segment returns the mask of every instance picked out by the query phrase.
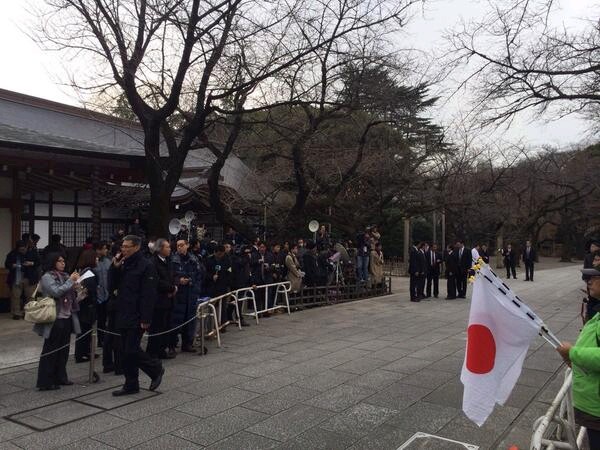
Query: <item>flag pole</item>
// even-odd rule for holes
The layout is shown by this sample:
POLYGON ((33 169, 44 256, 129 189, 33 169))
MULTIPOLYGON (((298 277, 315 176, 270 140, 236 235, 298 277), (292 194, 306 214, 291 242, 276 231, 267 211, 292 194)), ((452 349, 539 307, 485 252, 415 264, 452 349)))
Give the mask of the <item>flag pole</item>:
POLYGON ((563 344, 548 328, 547 328, 545 324, 543 324, 540 331, 540 336, 556 349, 563 344))

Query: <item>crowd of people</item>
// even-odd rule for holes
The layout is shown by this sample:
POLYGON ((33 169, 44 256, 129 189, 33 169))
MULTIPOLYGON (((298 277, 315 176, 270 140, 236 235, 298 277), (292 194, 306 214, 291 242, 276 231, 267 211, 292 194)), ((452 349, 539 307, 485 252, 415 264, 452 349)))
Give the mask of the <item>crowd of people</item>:
MULTIPOLYGON (((9 272, 8 282, 11 288, 11 312, 14 320, 23 319, 23 305, 31 298, 39 282, 38 295, 54 298, 57 306, 57 317, 53 324, 35 324, 34 330, 44 339, 38 374, 37 387, 41 390, 52 390, 71 384, 66 371, 71 333, 76 335, 74 362, 81 363, 99 356, 90 352, 90 330, 97 323, 99 343, 103 348, 102 359, 103 372, 126 376, 125 385, 114 395, 123 395, 139 391, 138 368, 148 374, 155 389, 159 385, 163 370, 160 360, 176 358, 177 352, 195 352, 194 339, 197 332, 196 314, 198 302, 240 289, 289 281, 292 293, 298 292, 304 287, 319 287, 334 283, 359 283, 370 287, 384 282, 381 236, 376 227, 369 227, 357 234, 355 241, 335 242, 323 225, 313 239, 266 243, 257 238, 249 242, 230 228, 220 243, 205 235, 202 239, 189 239, 185 231, 172 238, 142 239, 143 231, 136 222, 129 230, 138 234, 126 234, 122 228, 108 241, 94 242, 91 238, 75 251, 64 246, 59 235, 52 236, 48 246, 38 250, 39 236, 24 234, 6 258, 5 265, 9 272), (145 351, 140 348, 142 335, 147 331, 149 335, 145 351), (94 277, 81 277, 90 270, 94 277)), ((257 309, 263 317, 269 317, 276 300, 276 288, 256 289, 257 309)), ((229 323, 235 322, 247 327, 243 317, 234 317, 235 305, 223 300, 219 318, 223 333, 229 323)))

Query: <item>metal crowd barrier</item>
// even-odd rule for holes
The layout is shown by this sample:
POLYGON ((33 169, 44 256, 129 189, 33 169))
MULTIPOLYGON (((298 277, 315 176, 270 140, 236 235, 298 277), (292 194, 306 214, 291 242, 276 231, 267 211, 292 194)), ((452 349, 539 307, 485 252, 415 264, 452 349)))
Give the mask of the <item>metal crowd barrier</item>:
POLYGON ((584 439, 586 435, 586 431, 585 427, 581 427, 578 433, 574 418, 574 413, 572 401, 572 372, 569 367, 565 373, 565 380, 559 391, 545 415, 539 418, 534 422, 530 450, 556 450, 560 449, 571 450, 580 450, 584 439))
POLYGON ((241 319, 243 315, 250 316, 254 316, 258 325, 259 322, 258 317, 260 313, 271 312, 283 308, 287 308, 288 314, 291 314, 288 295, 291 289, 291 282, 282 282, 239 289, 204 301, 198 301, 197 306, 196 317, 200 323, 200 333, 202 350, 204 346, 205 328, 204 319, 211 317, 213 321, 212 329, 207 336, 216 336, 218 347, 221 347, 220 330, 232 322, 221 323, 222 302, 231 300, 235 307, 238 328, 241 328, 241 319), (256 292, 261 289, 265 289, 265 309, 258 310, 256 299, 256 292), (241 314, 239 304, 246 302, 251 299, 254 308, 252 312, 244 312, 244 307, 241 314), (269 307, 268 302, 268 288, 275 288, 275 297, 273 302, 273 306, 269 307), (285 300, 285 305, 277 305, 277 301, 280 294, 282 294, 285 300))
MULTIPOLYGON (((291 283, 289 280, 284 282, 275 283, 239 289, 233 293, 235 300, 236 313, 239 319, 242 315, 254 317, 257 324, 259 323, 259 314, 275 311, 279 309, 287 309, 288 315, 291 315, 289 300, 289 294, 291 290, 291 283), (247 302, 248 300, 252 300, 253 312, 243 312, 240 316, 239 303, 247 302), (263 289, 264 289, 264 309, 258 310, 256 298, 256 292, 263 289), (269 288, 275 288, 275 297, 273 300, 273 305, 269 308, 269 288), (277 301, 281 293, 285 301, 285 305, 278 305, 277 301)), ((238 320, 238 325, 241 329, 241 320, 238 320)))

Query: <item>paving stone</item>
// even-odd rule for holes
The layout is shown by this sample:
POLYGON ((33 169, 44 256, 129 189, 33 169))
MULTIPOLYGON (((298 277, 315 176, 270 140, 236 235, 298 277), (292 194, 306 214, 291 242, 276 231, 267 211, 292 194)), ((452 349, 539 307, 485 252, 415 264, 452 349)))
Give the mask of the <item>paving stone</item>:
POLYGON ((14 440, 13 443, 22 448, 36 450, 48 448, 59 448, 95 435, 102 432, 109 433, 114 429, 123 426, 129 422, 106 413, 97 415, 74 422, 60 427, 42 432, 34 433, 28 435, 14 440))
POLYGON ((321 393, 318 391, 291 385, 263 395, 247 402, 243 406, 253 410, 273 415, 290 408, 295 405, 303 401, 314 397, 321 393))
POLYGON ((417 372, 430 365, 431 361, 409 357, 404 357, 389 364, 379 367, 384 370, 394 371, 407 374, 411 374, 417 372))
POLYGON ((334 368, 337 371, 342 371, 360 375, 364 374, 373 370, 377 368, 389 364, 385 361, 366 357, 353 360, 349 361, 334 368))
POLYGON ((394 346, 390 346, 374 352, 370 354, 370 358, 380 359, 385 361, 392 362, 404 357, 410 354, 412 351, 404 348, 399 348, 394 346))
POLYGON ((316 396, 309 400, 304 401, 303 403, 319 408, 333 411, 340 412, 370 396, 376 394, 376 390, 360 386, 356 386, 344 384, 316 396))
POLYGON ((391 409, 364 403, 360 403, 322 423, 320 427, 326 430, 353 437, 357 439, 368 433, 373 429, 391 419, 397 412, 391 409))
POLYGON ((305 377, 296 375, 295 375, 285 371, 279 371, 281 372, 276 372, 240 383, 237 387, 246 390, 263 394, 266 393, 271 392, 285 386, 297 382, 305 377))
POLYGON ((450 381, 439 387, 424 398, 424 401, 437 404, 444 406, 448 406, 456 408, 461 408, 464 388, 462 384, 458 378, 452 378, 450 381))
POLYGON ((131 403, 140 401, 160 394, 146 390, 141 390, 140 393, 134 396, 128 396, 116 397, 112 395, 112 391, 105 391, 91 394, 77 398, 77 401, 86 404, 81 406, 89 405, 106 409, 112 409, 131 403))
POLYGON ((294 363, 298 363, 307 361, 324 356, 329 352, 313 348, 304 348, 306 349, 291 352, 284 356, 277 358, 283 361, 294 363))
POLYGON ((184 427, 172 433, 177 436, 201 445, 206 446, 213 444, 224 439, 229 436, 269 417, 268 415, 254 411, 238 406, 195 423, 192 425, 184 427))
POLYGON ((404 383, 402 381, 394 383, 376 394, 364 400, 364 402, 373 405, 375 405, 399 411, 409 407, 429 394, 430 394, 431 390, 427 388, 422 388, 404 383))
POLYGON ((148 398, 138 403, 132 403, 110 411, 109 413, 118 417, 130 420, 135 420, 161 413, 191 400, 196 397, 188 393, 173 390, 159 395, 148 398))
POLYGON ((164 435, 143 443, 132 448, 138 450, 195 450, 204 448, 195 443, 186 440, 170 434, 166 434, 164 435))
POLYGON ((331 412, 306 405, 298 405, 286 410, 248 428, 248 431, 283 442, 289 440, 324 421, 332 415, 331 412))
POLYGON ((289 366, 285 370, 295 375, 314 376, 334 367, 342 363, 342 362, 335 360, 329 359, 327 354, 327 357, 318 358, 314 359, 301 363, 289 366))
POLYGON ((256 393, 235 388, 229 388, 214 395, 196 399, 177 407, 176 410, 185 413, 204 418, 224 411, 235 406, 239 405, 259 396, 260 395, 256 393))
POLYGON ((326 350, 324 351, 334 352, 344 348, 351 347, 357 343, 351 341, 337 340, 333 340, 328 342, 319 342, 312 347, 319 350, 326 350))
POLYGON ((22 436, 32 433, 32 430, 21 425, 9 421, 0 422, 0 442, 8 441, 16 438, 22 436))
POLYGON ((432 370, 428 367, 410 375, 405 376, 402 380, 403 383, 426 388, 434 389, 446 383, 451 379, 454 379, 459 375, 447 372, 432 370))
POLYGON ((384 425, 383 426, 377 427, 364 437, 348 448, 348 450, 371 450, 375 449, 380 450, 396 450, 414 434, 405 430, 395 428, 384 425))
POLYGON ((21 448, 9 442, 0 442, 0 450, 21 450, 21 448))
POLYGON ((333 370, 326 370, 324 371, 312 376, 308 376, 294 383, 295 385, 321 391, 325 391, 344 383, 352 379, 356 378, 356 375, 345 372, 337 372, 333 370))
POLYGON ((157 415, 149 416, 115 429, 94 436, 95 439, 118 448, 130 448, 190 424, 198 421, 197 417, 170 410, 157 415))
POLYGON ((444 437, 461 441, 465 441, 488 448, 493 442, 497 440, 513 421, 517 417, 519 410, 515 408, 505 406, 503 407, 497 407, 483 426, 479 427, 464 416, 464 414, 460 414, 439 431, 437 434, 444 437))
POLYGON ((365 387, 380 390, 390 385, 407 377, 407 375, 396 372, 377 369, 374 370, 349 380, 345 384, 365 387))
POLYGON ((248 450, 264 450, 276 448, 280 444, 278 441, 272 440, 262 436, 243 431, 207 447, 207 450, 237 450, 241 449, 248 450))
POLYGON ((250 365, 240 368, 233 370, 233 372, 242 375, 250 377, 259 377, 264 376, 271 373, 279 371, 288 367, 292 365, 292 363, 284 361, 274 359, 269 361, 263 361, 256 364, 250 365))
POLYGON ((524 409, 533 399, 537 395, 541 388, 536 387, 526 386, 520 384, 516 384, 510 396, 504 405, 515 407, 520 409, 524 409))
POLYGON ((369 356, 371 352, 368 350, 363 350, 359 349, 352 347, 354 348, 345 348, 329 354, 324 358, 328 361, 337 362, 337 365, 342 364, 348 362, 356 361, 369 356))
POLYGON ((242 375, 233 373, 228 373, 217 376, 214 378, 209 380, 201 381, 185 386, 179 388, 178 390, 189 393, 195 396, 206 396, 213 395, 218 392, 222 391, 231 387, 239 385, 247 381, 252 380, 252 377, 242 375))
POLYGON ((419 431, 434 434, 462 412, 460 409, 419 401, 408 408, 401 411, 391 419, 386 422, 385 425, 394 428, 415 432, 419 431))
POLYGON ((96 450, 115 449, 115 447, 110 446, 104 443, 97 441, 92 438, 87 438, 61 447, 61 450, 96 450))
POLYGON ((345 449, 352 444, 356 439, 351 436, 337 433, 323 429, 317 426, 286 442, 277 448, 280 450, 305 450, 309 449, 314 450, 341 450, 345 449))

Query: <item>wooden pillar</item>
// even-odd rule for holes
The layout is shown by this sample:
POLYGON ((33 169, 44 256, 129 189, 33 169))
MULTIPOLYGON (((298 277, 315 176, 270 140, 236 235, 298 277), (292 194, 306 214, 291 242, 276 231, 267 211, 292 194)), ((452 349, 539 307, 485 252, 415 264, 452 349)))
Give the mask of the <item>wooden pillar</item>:
POLYGON ((446 248, 446 220, 445 211, 442 211, 441 218, 441 243, 442 249, 441 247, 442 252, 444 252, 446 248))
POLYGON ((100 194, 100 190, 99 171, 97 167, 93 169, 91 177, 91 192, 92 208, 91 212, 92 226, 92 230, 91 234, 94 241, 100 241, 101 237, 101 217, 100 194))
POLYGON ((409 252, 410 247, 411 243, 411 222, 410 218, 404 218, 404 237, 403 254, 404 268, 406 273, 408 272, 409 252))
POLYGON ((19 179, 19 171, 14 169, 12 179, 13 183, 11 205, 10 211, 11 211, 12 226, 11 235, 11 245, 21 238, 21 220, 23 209, 23 203, 21 197, 21 189, 19 179))
POLYGON ((432 243, 436 243, 437 245, 437 212, 435 211, 433 211, 432 216, 433 228, 432 239, 432 243))

